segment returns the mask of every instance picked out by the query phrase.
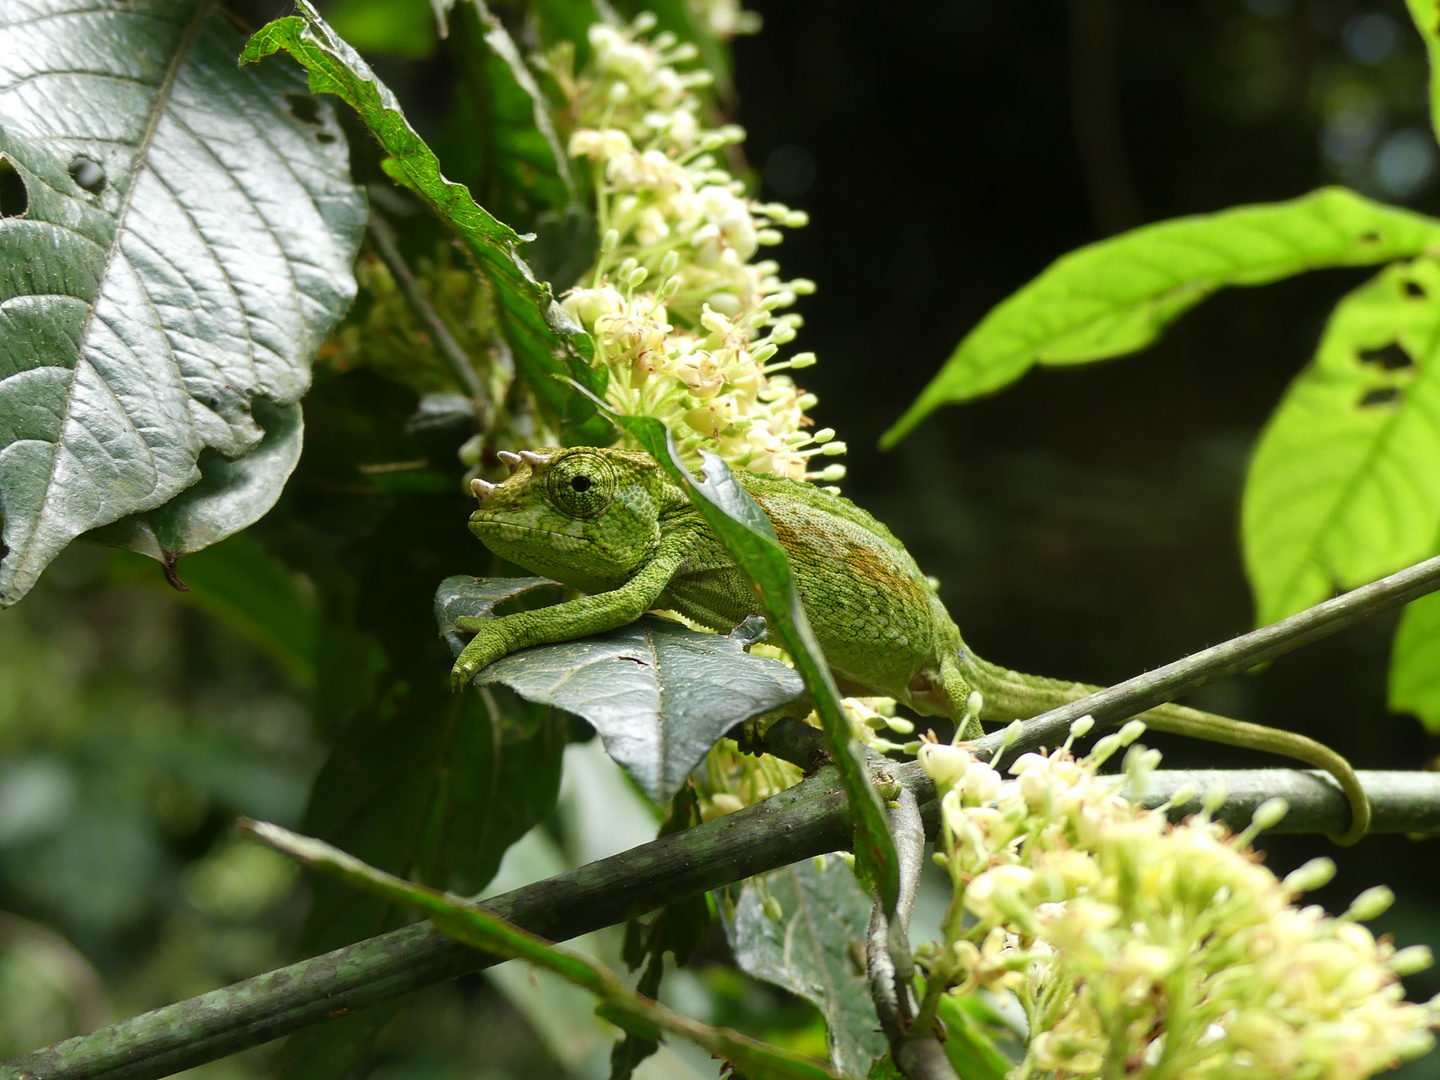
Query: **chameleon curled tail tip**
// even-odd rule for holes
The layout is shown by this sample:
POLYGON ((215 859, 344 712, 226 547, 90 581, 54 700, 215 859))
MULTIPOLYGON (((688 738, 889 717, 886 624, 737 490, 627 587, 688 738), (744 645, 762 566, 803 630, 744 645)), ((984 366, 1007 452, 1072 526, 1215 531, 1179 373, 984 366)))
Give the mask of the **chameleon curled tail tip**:
POLYGON ((479 502, 483 503, 490 494, 496 489, 497 485, 488 482, 479 478, 473 478, 470 487, 472 493, 479 502))

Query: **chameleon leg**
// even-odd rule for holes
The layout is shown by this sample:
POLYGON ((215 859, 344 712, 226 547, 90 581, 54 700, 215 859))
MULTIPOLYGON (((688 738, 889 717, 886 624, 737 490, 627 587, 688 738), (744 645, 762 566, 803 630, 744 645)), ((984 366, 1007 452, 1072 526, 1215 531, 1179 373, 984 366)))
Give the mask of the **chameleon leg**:
POLYGON ((947 652, 941 663, 940 679, 942 692, 950 704, 947 714, 957 722, 956 740, 967 741, 979 738, 984 734, 978 709, 971 710, 971 695, 977 689, 966 676, 956 656, 947 652))
MULTIPOLYGON (((1371 816, 1371 805, 1350 763, 1336 751, 1303 735, 1207 713, 1174 704, 1162 704, 1137 716, 1152 729, 1214 742, 1273 753, 1299 760, 1329 773, 1336 780, 1351 805, 1351 825, 1342 834, 1330 834, 1331 841, 1345 846, 1357 842, 1367 831, 1371 816)), ((986 696, 983 717, 988 720, 1027 718, 1098 691, 1100 687, 1023 674, 989 663, 970 653, 964 662, 972 681, 986 696)))
POLYGON ((687 555, 688 537, 679 534, 663 544, 654 557, 629 582, 612 591, 585 596, 537 610, 514 613, 497 618, 457 618, 456 628, 475 632, 475 637, 465 646, 451 670, 452 690, 461 690, 483 668, 509 653, 540 644, 570 640, 626 625, 652 608, 672 576, 687 555))

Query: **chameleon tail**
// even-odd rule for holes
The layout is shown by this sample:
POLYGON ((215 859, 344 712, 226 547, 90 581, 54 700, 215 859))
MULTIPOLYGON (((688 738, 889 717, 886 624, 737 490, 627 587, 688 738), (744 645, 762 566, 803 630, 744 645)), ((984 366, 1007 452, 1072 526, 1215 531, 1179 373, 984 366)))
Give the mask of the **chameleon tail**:
MULTIPOLYGON (((1137 715, 1154 730, 1273 753, 1299 760, 1332 775, 1350 802, 1351 824, 1342 834, 1329 834, 1332 841, 1343 846, 1354 844, 1367 832, 1371 817, 1371 805, 1350 763, 1336 751, 1304 735, 1215 715, 1175 704, 1163 704, 1137 715)), ((1030 717, 1098 691, 1100 687, 1024 674, 986 662, 967 650, 963 663, 966 680, 985 695, 980 718, 997 722, 1030 717)))

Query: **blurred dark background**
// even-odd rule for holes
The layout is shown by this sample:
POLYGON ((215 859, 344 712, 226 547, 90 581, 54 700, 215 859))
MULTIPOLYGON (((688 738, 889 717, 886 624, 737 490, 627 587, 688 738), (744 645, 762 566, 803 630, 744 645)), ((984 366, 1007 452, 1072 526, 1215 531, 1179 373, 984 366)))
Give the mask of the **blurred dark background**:
MULTIPOLYGON (((751 3, 766 21, 762 33, 735 41, 734 109, 758 194, 807 210, 812 220, 775 251, 784 275, 815 279, 798 345, 820 357, 798 380, 821 397, 814 416, 851 445, 845 493, 888 523, 934 576, 969 641, 983 656, 1030 672, 1111 683, 1251 628, 1253 613, 1238 551, 1238 504, 1249 449, 1285 387, 1307 361, 1332 304, 1368 272, 1332 271, 1209 299, 1145 354, 1089 367, 1037 371, 993 398, 939 411, 891 454, 875 443, 985 312, 1067 250, 1142 223, 1297 195, 1337 181, 1377 198, 1440 214, 1437 152, 1426 122, 1424 54, 1400 0, 1206 0, 1182 5, 1106 0, 1012 4, 989 0, 883 5, 831 0, 751 3)), ((30 599, 0 616, 0 912, 0 1003, 0 1043, 15 1051, 68 1033, 67 1025, 151 1007, 275 965, 292 956, 304 905, 287 867, 232 842, 228 823, 241 811, 294 825, 327 747, 310 723, 307 685, 230 626, 160 585, 158 571, 90 548, 60 559, 30 599)), ((1413 718, 1386 713, 1384 692, 1393 617, 1380 619, 1196 695, 1199 707, 1311 733, 1366 768, 1422 768, 1438 750, 1413 718)), ((435 42, 427 0, 332 0, 323 10, 371 58, 424 136, 444 145, 453 72, 435 42)), ((1266 838, 1269 863, 1282 874, 1317 853, 1337 856, 1341 873, 1319 898, 1336 911, 1367 885, 1388 883, 1401 899, 1378 925, 1403 943, 1440 942, 1440 905, 1431 842, 1381 836, 1341 853, 1320 838, 1266 838)), ((474 980, 449 997, 437 991, 387 1045, 429 1046, 384 1057, 384 1076, 511 1076, 500 1055, 480 1075, 435 1050, 526 1041, 494 994, 474 980)), ((1156 736, 1170 766, 1271 764, 1253 755, 1156 736)), ((753 987, 719 991, 735 1024, 777 1005, 753 987)), ((232 4, 252 27, 286 9, 272 0, 232 4)), ((209 1077, 257 1075, 261 1057, 211 1067, 209 1077)), ((425 564, 414 571, 426 580, 483 566, 425 564)), ((1412 995, 1428 998, 1440 984, 1432 972, 1410 980, 1412 995)), ((1440 1075, 1433 1055, 1405 1075, 1440 1075)), ((363 580, 403 580, 371 566, 363 580)))

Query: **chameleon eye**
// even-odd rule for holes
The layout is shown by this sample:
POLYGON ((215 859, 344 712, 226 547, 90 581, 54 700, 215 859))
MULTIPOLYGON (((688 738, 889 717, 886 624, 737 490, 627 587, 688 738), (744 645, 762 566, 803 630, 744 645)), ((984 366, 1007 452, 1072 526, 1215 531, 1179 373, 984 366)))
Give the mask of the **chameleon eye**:
POLYGON ((593 451, 581 449, 570 452, 553 461, 546 476, 550 499, 555 508, 568 517, 582 519, 592 519, 600 516, 608 509, 615 496, 617 485, 615 474, 611 464, 593 451))

